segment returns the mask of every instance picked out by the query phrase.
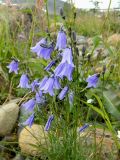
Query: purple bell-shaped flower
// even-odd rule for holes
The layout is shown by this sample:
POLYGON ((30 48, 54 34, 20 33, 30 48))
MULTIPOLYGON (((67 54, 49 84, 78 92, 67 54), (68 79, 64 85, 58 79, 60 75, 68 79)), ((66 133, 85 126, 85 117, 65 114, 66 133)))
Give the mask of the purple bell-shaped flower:
POLYGON ((61 29, 58 33, 56 47, 56 49, 61 50, 66 48, 67 46, 67 38, 65 32, 61 29))
POLYGON ((66 48, 62 54, 62 59, 61 63, 57 66, 55 70, 54 69, 55 76, 59 77, 63 79, 63 77, 67 77, 70 82, 72 79, 72 75, 74 68, 73 59, 72 54, 72 50, 70 48, 66 48))
POLYGON ((39 58, 44 58, 46 60, 50 59, 51 53, 53 52, 54 48, 53 44, 52 42, 49 46, 47 40, 48 39, 43 39, 34 46, 36 47, 31 47, 31 51, 36 53, 39 58))
POLYGON ((45 97, 43 95, 42 91, 40 90, 36 92, 35 99, 37 104, 44 104, 45 102, 45 97))
POLYGON ((36 89, 39 85, 38 79, 37 79, 33 81, 30 86, 32 90, 32 92, 36 91, 36 89))
POLYGON ((39 51, 43 48, 39 45, 45 44, 43 45, 47 44, 47 40, 48 39, 44 38, 42 39, 33 47, 31 47, 31 51, 37 54, 38 56, 39 51))
POLYGON ((52 96, 54 96, 54 89, 60 89, 60 84, 58 78, 52 75, 49 79, 48 77, 48 80, 46 82, 46 84, 45 82, 42 86, 41 84, 40 90, 43 90, 43 93, 48 93, 52 96))
POLYGON ((100 75, 99 74, 95 74, 91 76, 89 76, 86 80, 87 83, 88 81, 88 84, 86 88, 92 88, 90 87, 96 88, 99 78, 100 75))
POLYGON ((40 47, 42 47, 40 51, 37 53, 38 57, 43 58, 46 60, 50 59, 52 53, 54 49, 54 47, 52 43, 48 46, 47 45, 43 46, 40 47))
POLYGON ((22 123, 23 125, 28 126, 31 128, 32 124, 33 126, 34 118, 34 112, 26 121, 22 123))
POLYGON ((30 85, 28 84, 29 80, 28 76, 26 74, 22 74, 21 79, 20 77, 20 82, 18 86, 18 87, 23 88, 30 88, 30 85))
POLYGON ((32 112, 34 110, 35 104, 35 102, 36 104, 35 99, 31 99, 29 100, 25 103, 21 104, 23 105, 21 106, 25 108, 25 110, 29 110, 27 111, 32 112))
POLYGON ((19 71, 18 65, 18 61, 16 60, 12 60, 12 62, 6 67, 9 68, 9 73, 14 72, 16 74, 18 74, 18 69, 19 71))

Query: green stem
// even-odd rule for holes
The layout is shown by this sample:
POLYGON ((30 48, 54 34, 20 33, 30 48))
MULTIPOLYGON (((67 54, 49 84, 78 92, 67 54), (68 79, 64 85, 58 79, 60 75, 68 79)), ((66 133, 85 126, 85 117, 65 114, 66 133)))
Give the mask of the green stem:
POLYGON ((48 5, 48 0, 46 0, 46 13, 47 19, 48 31, 50 28, 50 23, 49 18, 48 5))
POLYGON ((54 0, 54 18, 55 30, 55 32, 57 28, 56 27, 56 0, 54 0))
POLYGON ((102 33, 103 30, 105 26, 107 20, 109 16, 110 8, 112 0, 110 0, 109 2, 108 11, 107 9, 107 14, 104 21, 102 26, 100 34, 101 33, 102 33))
POLYGON ((91 112, 91 108, 89 106, 86 118, 86 122, 89 122, 90 112, 91 112))

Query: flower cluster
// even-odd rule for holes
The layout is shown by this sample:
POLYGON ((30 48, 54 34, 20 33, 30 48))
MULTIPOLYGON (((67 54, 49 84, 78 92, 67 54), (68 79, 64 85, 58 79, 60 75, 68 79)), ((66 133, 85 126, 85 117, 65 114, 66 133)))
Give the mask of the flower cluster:
MULTIPOLYGON (((33 97, 26 102, 21 105, 23 106, 26 111, 31 112, 31 114, 29 118, 22 124, 24 125, 28 125, 31 127, 34 121, 35 112, 34 110, 37 104, 39 104, 44 103, 45 99, 45 95, 48 94, 51 96, 57 96, 58 100, 63 100, 68 92, 69 92, 69 102, 70 106, 73 106, 74 92, 70 90, 70 86, 67 85, 70 83, 67 83, 62 87, 61 83, 66 77, 67 81, 65 82, 72 81, 73 79, 73 72, 75 68, 75 66, 73 62, 73 51, 71 46, 68 47, 66 34, 63 30, 62 27, 59 32, 57 37, 56 46, 55 46, 53 42, 49 42, 47 38, 43 38, 33 47, 31 47, 31 52, 37 53, 36 54, 38 58, 42 58, 46 60, 50 60, 50 63, 43 69, 48 72, 49 72, 49 76, 45 76, 42 80, 35 79, 31 84, 30 81, 29 76, 25 73, 22 74, 20 80, 18 87, 27 89, 31 90, 32 93, 34 93, 34 97, 33 97), (54 59, 51 59, 52 53, 56 50, 58 53, 54 59), (57 93, 56 95, 56 91, 57 89, 57 93)), ((86 80, 87 84, 86 88, 90 88, 93 87, 95 88, 98 82, 99 74, 94 74, 96 75, 89 76, 86 80)), ((17 60, 13 60, 7 67, 9 68, 9 72, 14 72, 17 74, 19 69, 18 66, 18 62, 17 60)), ((48 131, 54 118, 54 116, 52 113, 49 117, 47 122, 45 126, 45 131, 48 131)))

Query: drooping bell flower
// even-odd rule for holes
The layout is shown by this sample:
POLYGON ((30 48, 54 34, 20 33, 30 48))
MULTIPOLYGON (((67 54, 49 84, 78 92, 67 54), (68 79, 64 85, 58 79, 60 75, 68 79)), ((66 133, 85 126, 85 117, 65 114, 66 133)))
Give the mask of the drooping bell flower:
POLYGON ((49 93, 49 95, 54 96, 54 89, 60 89, 60 84, 58 78, 52 75, 49 79, 48 77, 48 79, 45 84, 44 82, 44 85, 41 85, 40 90, 43 90, 43 93, 49 93))
POLYGON ((96 88, 99 78, 100 74, 95 74, 91 76, 90 76, 86 79, 86 83, 87 81, 88 83, 86 88, 92 88, 90 87, 96 88))
POLYGON ((39 45, 44 44, 44 45, 47 44, 47 40, 48 39, 44 38, 42 39, 33 47, 31 47, 31 51, 37 54, 38 54, 38 52, 43 48, 39 45))
POLYGON ((49 46, 47 40, 48 39, 44 38, 38 42, 34 47, 31 47, 31 51, 35 53, 36 53, 39 58, 44 58, 46 60, 50 59, 51 53, 53 52, 54 48, 54 46, 52 42, 49 46))
POLYGON ((18 61, 16 60, 12 60, 12 62, 6 67, 9 68, 9 73, 14 72, 16 74, 18 74, 18 69, 19 71, 18 65, 18 61))
POLYGON ((68 85, 67 87, 66 85, 59 94, 58 97, 60 100, 63 100, 65 97, 69 89, 68 85))
POLYGON ((74 68, 75 67, 73 67, 67 63, 60 63, 56 68, 54 72, 56 77, 60 77, 62 79, 65 77, 67 77, 70 82, 72 79, 72 75, 74 68))
POLYGON ((48 77, 46 76, 40 81, 39 85, 39 89, 43 86, 44 86, 48 79, 48 77))
POLYGON ((71 49, 70 48, 66 48, 64 52, 62 54, 62 60, 60 64, 58 65, 54 71, 55 76, 59 77, 63 79, 63 77, 67 77, 70 82, 72 79, 72 75, 74 68, 73 60, 72 53, 71 49))
POLYGON ((54 47, 52 42, 50 45, 41 45, 41 48, 39 52, 37 52, 38 57, 43 58, 46 60, 50 59, 51 55, 52 51, 53 53, 54 47))
POLYGON ((52 115, 50 115, 44 129, 45 131, 49 131, 49 130, 51 126, 52 120, 53 122, 54 116, 52 115))
POLYGON ((21 79, 20 77, 20 82, 18 86, 18 87, 23 88, 30 88, 30 85, 27 83, 29 83, 29 79, 27 75, 26 74, 22 74, 21 79))
POLYGON ((22 104, 22 107, 26 108, 24 109, 30 112, 32 112, 34 110, 35 104, 35 99, 34 98, 27 101, 27 102, 22 104))
POLYGON ((32 90, 32 92, 36 91, 36 89, 39 85, 38 79, 37 79, 33 81, 30 86, 32 90))
POLYGON ((73 61, 72 50, 71 48, 67 48, 63 51, 65 52, 62 52, 62 59, 61 63, 63 63, 67 62, 69 64, 74 67, 73 61))
POLYGON ((40 90, 36 92, 35 99, 37 104, 44 104, 45 103, 45 99, 41 90, 40 90))
POLYGON ((56 62, 55 61, 55 60, 51 61, 45 68, 46 71, 49 71, 52 67, 53 66, 54 66, 56 62))
POLYGON ((67 46, 67 38, 65 32, 61 29, 58 33, 56 47, 56 49, 61 50, 66 48, 67 46))
POLYGON ((31 128, 32 124, 33 126, 34 118, 34 112, 26 121, 22 123, 23 125, 28 126, 31 128))

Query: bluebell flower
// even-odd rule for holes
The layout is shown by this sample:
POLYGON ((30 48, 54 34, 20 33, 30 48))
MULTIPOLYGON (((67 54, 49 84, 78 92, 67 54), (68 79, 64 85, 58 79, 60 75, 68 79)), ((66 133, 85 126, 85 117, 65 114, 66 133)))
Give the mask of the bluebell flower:
POLYGON ((42 48, 40 45, 42 44, 46 45, 44 44, 47 44, 47 40, 48 39, 44 38, 42 39, 33 47, 31 47, 31 51, 37 54, 38 56, 38 54, 42 48))
POLYGON ((67 46, 67 38, 65 32, 61 29, 58 33, 56 47, 56 49, 61 50, 66 48, 67 46))
POLYGON ((26 125, 30 127, 30 129, 33 124, 34 120, 34 112, 26 121, 21 124, 26 125))
POLYGON ((59 94, 58 97, 60 100, 63 100, 67 93, 69 89, 68 85, 67 87, 66 85, 59 94))
POLYGON ((65 77, 67 77, 70 82, 72 79, 72 74, 74 69, 75 68, 66 62, 64 63, 60 63, 56 68, 54 71, 55 76, 60 78, 63 79, 65 77))
POLYGON ((96 88, 99 78, 99 74, 95 74, 91 76, 89 76, 86 80, 87 83, 88 81, 88 84, 86 88, 92 88, 90 87, 96 88))
POLYGON ((44 58, 46 60, 50 59, 51 53, 53 52, 54 48, 53 43, 51 43, 48 47, 47 40, 48 39, 42 39, 41 41, 37 43, 34 47, 31 47, 31 51, 36 53, 39 58, 44 58))
POLYGON ((40 90, 43 90, 43 93, 48 93, 52 96, 54 96, 54 89, 60 89, 60 84, 58 78, 53 76, 53 75, 49 78, 48 79, 45 84, 44 82, 44 85, 41 85, 40 90))
POLYGON ((47 46, 48 45, 44 46, 40 46, 42 47, 40 51, 37 53, 38 57, 43 58, 46 60, 50 59, 51 55, 52 51, 53 53, 54 47, 52 43, 51 45, 47 46))
POLYGON ((9 68, 9 73, 13 72, 17 74, 18 74, 18 69, 19 71, 18 65, 18 61, 16 60, 12 60, 12 62, 6 67, 9 68))
POLYGON ((55 65, 55 60, 51 61, 45 68, 46 71, 48 71, 52 68, 51 67, 55 65))
POLYGON ((39 85, 39 89, 46 84, 46 83, 48 79, 48 77, 46 76, 40 81, 39 85))
POLYGON ((26 74, 22 74, 21 79, 20 77, 20 82, 18 86, 18 87, 23 88, 30 88, 30 85, 28 84, 29 82, 28 76, 26 74))
POLYGON ((36 93, 35 97, 36 103, 41 104, 39 103, 44 103, 45 99, 44 100, 43 94, 41 90, 40 90, 37 92, 36 93))
POLYGON ((38 79, 37 79, 33 81, 30 86, 31 86, 32 92, 36 91, 36 89, 39 85, 38 79))
POLYGON ((89 124, 85 124, 84 126, 80 127, 80 128, 78 132, 82 132, 89 127, 89 124))
POLYGON ((46 124, 44 130, 47 131, 50 129, 52 121, 53 121, 54 117, 53 115, 50 115, 46 124))
POLYGON ((67 62, 69 64, 74 67, 73 61, 72 50, 71 48, 67 48, 63 51, 65 52, 62 52, 62 59, 61 63, 63 63, 67 62))
POLYGON ((32 112, 34 110, 35 104, 36 103, 34 98, 27 101, 27 102, 22 104, 22 108, 23 107, 26 109, 24 110, 29 110, 27 111, 32 112))
POLYGON ((60 64, 58 65, 54 71, 55 76, 59 77, 63 79, 63 77, 67 77, 70 82, 72 79, 72 75, 74 68, 73 59, 72 55, 72 51, 71 48, 66 48, 62 54, 62 60, 60 64))

